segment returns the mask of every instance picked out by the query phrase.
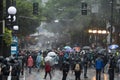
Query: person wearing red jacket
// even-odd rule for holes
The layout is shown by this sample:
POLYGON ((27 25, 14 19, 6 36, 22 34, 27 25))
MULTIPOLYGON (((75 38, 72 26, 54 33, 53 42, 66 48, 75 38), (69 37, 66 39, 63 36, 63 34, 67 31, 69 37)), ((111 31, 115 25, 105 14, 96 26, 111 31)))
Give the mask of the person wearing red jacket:
POLYGON ((29 73, 31 73, 31 70, 33 66, 33 60, 32 56, 29 56, 27 61, 27 65, 29 69, 29 73))
POLYGON ((50 77, 50 80, 51 80, 52 76, 51 75, 51 67, 49 62, 48 60, 45 64, 45 74, 44 79, 46 79, 47 75, 48 73, 50 77))

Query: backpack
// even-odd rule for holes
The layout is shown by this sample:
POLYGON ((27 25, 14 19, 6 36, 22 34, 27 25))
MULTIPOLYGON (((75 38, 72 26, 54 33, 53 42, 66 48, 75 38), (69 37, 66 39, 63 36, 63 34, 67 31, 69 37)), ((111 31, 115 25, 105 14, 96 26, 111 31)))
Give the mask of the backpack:
POLYGON ((75 71, 80 71, 80 65, 77 63, 75 66, 75 71))

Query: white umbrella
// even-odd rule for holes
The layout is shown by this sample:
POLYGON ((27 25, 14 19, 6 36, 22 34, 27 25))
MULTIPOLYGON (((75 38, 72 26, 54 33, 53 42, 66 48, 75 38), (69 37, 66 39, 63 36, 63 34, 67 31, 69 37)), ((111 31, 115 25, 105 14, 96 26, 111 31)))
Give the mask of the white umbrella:
POLYGON ((64 49, 73 49, 69 46, 65 46, 64 49))
POLYGON ((117 49, 119 46, 115 44, 110 45, 108 48, 111 49, 117 49))
POLYGON ((54 52, 50 52, 46 55, 48 56, 52 56, 50 57, 55 56, 56 56, 58 55, 54 52))
POLYGON ((52 57, 48 56, 45 57, 45 62, 50 61, 52 61, 52 57))
POLYGON ((102 49, 98 50, 98 53, 103 53, 107 51, 106 49, 102 49))
POLYGON ((92 48, 89 46, 85 46, 81 49, 87 49, 87 50, 92 48))
POLYGON ((49 56, 46 56, 45 58, 45 62, 49 62, 52 67, 55 63, 53 58, 49 56))

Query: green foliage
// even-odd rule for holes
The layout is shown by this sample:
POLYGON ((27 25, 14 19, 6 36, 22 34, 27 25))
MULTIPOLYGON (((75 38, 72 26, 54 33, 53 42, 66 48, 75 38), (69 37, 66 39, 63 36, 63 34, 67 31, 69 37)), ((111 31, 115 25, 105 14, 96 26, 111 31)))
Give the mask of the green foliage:
POLYGON ((10 46, 12 42, 12 31, 6 28, 5 29, 5 33, 3 35, 3 39, 7 46, 10 46))
POLYGON ((17 12, 18 24, 20 28, 19 32, 20 36, 24 36, 29 35, 35 32, 36 32, 36 28, 39 27, 41 20, 41 9, 40 11, 41 7, 40 5, 39 7, 39 11, 38 15, 33 15, 33 2, 29 0, 17 0, 16 2, 17 12))
POLYGON ((48 3, 47 3, 44 11, 45 11, 44 15, 47 16, 48 19, 56 19, 54 18, 62 19, 66 19, 64 18, 69 19, 74 18, 74 16, 76 16, 80 11, 80 1, 76 0, 68 0, 70 1, 66 0, 49 0, 48 3), (48 13, 50 14, 47 14, 48 13))

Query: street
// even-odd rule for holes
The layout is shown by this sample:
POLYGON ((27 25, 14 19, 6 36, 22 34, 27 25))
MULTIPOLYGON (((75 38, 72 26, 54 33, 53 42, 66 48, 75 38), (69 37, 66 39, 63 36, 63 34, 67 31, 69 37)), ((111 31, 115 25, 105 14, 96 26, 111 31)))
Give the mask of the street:
MULTIPOLYGON (((34 69, 33 69, 31 74, 30 75, 26 69, 25 71, 25 75, 22 77, 20 77, 20 80, 44 80, 46 79, 42 79, 44 78, 44 73, 45 75, 44 70, 40 70, 40 72, 38 72, 34 69)), ((96 80, 95 77, 95 69, 88 69, 88 78, 84 78, 83 73, 81 75, 81 80, 96 80)), ((58 70, 55 70, 52 74, 52 80, 62 80, 62 71, 58 70)), ((70 70, 69 73, 67 77, 67 80, 75 80, 75 76, 74 75, 70 70)), ((102 80, 110 80, 108 78, 108 74, 103 74, 102 72, 101 79, 102 80)), ((120 80, 119 77, 120 79, 120 76, 117 74, 115 74, 115 79, 114 80, 120 80)), ((45 80, 50 80, 49 75, 49 73, 46 78, 47 79, 45 80)))

